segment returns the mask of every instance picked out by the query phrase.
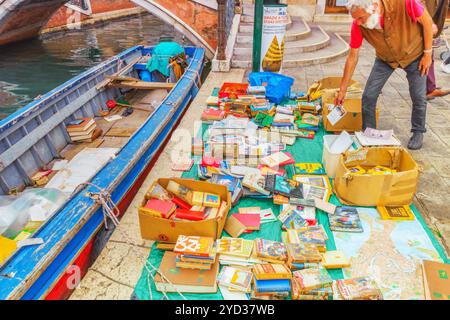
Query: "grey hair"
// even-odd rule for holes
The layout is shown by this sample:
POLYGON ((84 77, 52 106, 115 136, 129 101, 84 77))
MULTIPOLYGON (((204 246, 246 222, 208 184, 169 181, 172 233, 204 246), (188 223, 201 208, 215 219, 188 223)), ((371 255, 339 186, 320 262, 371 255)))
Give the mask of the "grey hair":
POLYGON ((348 0, 346 4, 347 9, 351 12, 350 13, 354 12, 357 8, 361 8, 366 10, 366 11, 371 7, 373 3, 378 2, 375 0, 348 0))

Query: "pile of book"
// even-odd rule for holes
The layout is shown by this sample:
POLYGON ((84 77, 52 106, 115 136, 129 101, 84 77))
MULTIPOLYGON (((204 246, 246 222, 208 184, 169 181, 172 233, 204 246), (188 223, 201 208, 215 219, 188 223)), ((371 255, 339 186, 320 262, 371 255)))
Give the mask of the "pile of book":
POLYGON ((209 219, 220 219, 226 212, 227 203, 221 199, 219 195, 205 192, 201 192, 193 190, 174 181, 170 181, 165 189, 156 180, 150 188, 145 197, 144 201, 138 210, 140 214, 149 215, 160 218, 168 219, 176 221, 199 221, 209 219))
POLYGON ((71 121, 66 125, 66 129, 73 143, 74 142, 91 142, 101 136, 102 130, 98 128, 96 123, 93 118, 81 118, 83 119, 78 119, 71 121))
POLYGON ((210 270, 216 261, 216 250, 214 238, 207 237, 189 236, 180 235, 177 240, 173 252, 177 254, 175 266, 178 268, 199 269, 204 270, 210 270))
POLYGON ((333 290, 332 288, 333 280, 325 268, 320 265, 319 266, 295 271, 292 274, 292 287, 293 285, 292 294, 292 300, 333 300, 333 290))
POLYGON ((273 300, 279 300, 288 298, 291 293, 291 280, 292 276, 291 271, 285 264, 273 264, 265 263, 263 264, 257 264, 253 266, 254 284, 251 297, 256 299, 273 300))

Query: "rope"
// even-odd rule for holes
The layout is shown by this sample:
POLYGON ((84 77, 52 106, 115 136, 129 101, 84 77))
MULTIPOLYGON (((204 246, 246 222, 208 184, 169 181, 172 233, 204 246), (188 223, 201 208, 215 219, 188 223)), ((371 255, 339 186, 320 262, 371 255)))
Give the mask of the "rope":
MULTIPOLYGON (((111 198, 110 193, 106 190, 90 182, 87 182, 80 185, 80 187, 84 185, 87 186, 91 186, 95 188, 99 191, 98 193, 88 192, 86 196, 92 199, 101 205, 104 218, 105 227, 108 229, 108 218, 113 223, 115 227, 119 226, 120 222, 118 218, 120 211, 115 204, 111 198)), ((153 273, 155 272, 159 274, 164 281, 165 281, 176 290, 176 291, 184 300, 188 300, 186 298, 173 284, 162 272, 147 260, 146 261, 144 266, 148 273, 147 278, 148 287, 149 291, 150 299, 153 300, 153 296, 151 287, 150 278, 151 278, 155 284, 155 281, 153 273)), ((140 258, 140 253, 136 250, 129 236, 123 231, 119 228, 116 228, 117 232, 118 230, 124 238, 126 242, 130 245, 131 251, 135 253, 140 258)), ((163 289, 162 293, 165 299, 170 300, 165 291, 163 289)))

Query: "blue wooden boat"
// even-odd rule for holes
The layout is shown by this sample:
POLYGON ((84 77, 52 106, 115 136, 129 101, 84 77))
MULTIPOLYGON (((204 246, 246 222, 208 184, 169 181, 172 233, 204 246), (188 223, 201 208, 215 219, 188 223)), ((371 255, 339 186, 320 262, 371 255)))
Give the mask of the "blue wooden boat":
MULTIPOLYGON (((0 122, 0 193, 6 194, 31 183, 31 176, 64 152, 76 152, 64 125, 75 119, 85 117, 98 117, 108 100, 117 98, 123 94, 122 89, 115 87, 103 87, 102 83, 117 72, 118 66, 133 64, 122 76, 137 78, 144 65, 140 59, 152 53, 152 47, 136 46, 84 72, 39 98, 0 122)), ((0 299, 63 299, 68 297, 72 290, 65 284, 70 275, 67 271, 69 266, 77 265, 83 273, 98 255, 112 231, 104 229, 104 218, 101 208, 94 200, 87 196, 88 192, 99 192, 95 187, 87 186, 72 194, 65 203, 32 237, 44 239, 43 245, 19 248, 0 268, 0 299)), ((185 46, 189 64, 182 76, 169 92, 165 90, 158 106, 145 117, 140 116, 141 122, 135 132, 129 138, 123 138, 116 156, 100 169, 90 181, 110 193, 112 199, 123 214, 138 190, 170 135, 179 122, 189 103, 197 93, 204 65, 205 49, 185 46)))

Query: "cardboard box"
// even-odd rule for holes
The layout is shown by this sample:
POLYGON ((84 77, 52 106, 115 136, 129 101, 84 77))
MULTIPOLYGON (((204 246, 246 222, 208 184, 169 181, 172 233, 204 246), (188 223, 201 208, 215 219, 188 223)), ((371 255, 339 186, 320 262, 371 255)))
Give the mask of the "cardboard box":
MULTIPOLYGON (((333 153, 330 149, 335 140, 340 136, 337 135, 323 135, 323 147, 322 162, 324 166, 326 172, 329 178, 333 179, 336 174, 336 170, 341 154, 342 153, 333 153)), ((351 138, 355 141, 355 138, 352 134, 351 138)), ((356 148, 350 147, 351 150, 354 150, 356 148)))
POLYGON ((373 147, 371 148, 362 148, 356 151, 348 151, 341 156, 336 170, 336 176, 333 182, 334 191, 342 203, 354 206, 398 206, 409 205, 413 200, 417 187, 419 172, 417 164, 406 149, 399 147, 373 147), (378 165, 397 170, 397 172, 392 174, 379 175, 365 174, 358 175, 350 173, 348 169, 358 165, 364 167, 373 167, 378 165))
MULTIPOLYGON (((341 77, 328 77, 319 81, 320 87, 322 93, 323 121, 324 127, 326 131, 335 132, 347 131, 349 132, 362 131, 362 97, 363 89, 362 84, 354 80, 351 79, 343 106, 347 113, 340 121, 333 126, 328 120, 327 117, 330 111, 327 107, 328 104, 334 104, 335 99, 340 87, 341 77)), ((377 106, 376 116, 378 122, 378 108, 377 106)))
MULTIPOLYGON (((147 214, 143 210, 139 210, 139 220, 142 239, 167 242, 176 242, 179 235, 198 236, 204 236, 211 237, 215 239, 220 238, 222 233, 227 216, 231 206, 231 201, 230 194, 226 186, 188 179, 174 178, 170 179, 158 179, 157 181, 162 187, 166 188, 170 180, 174 181, 195 191, 206 192, 219 195, 222 201, 227 202, 227 208, 225 214, 219 219, 211 219, 199 221, 177 221, 157 217, 147 214)), ((144 198, 142 202, 143 207, 148 199, 144 198)))

